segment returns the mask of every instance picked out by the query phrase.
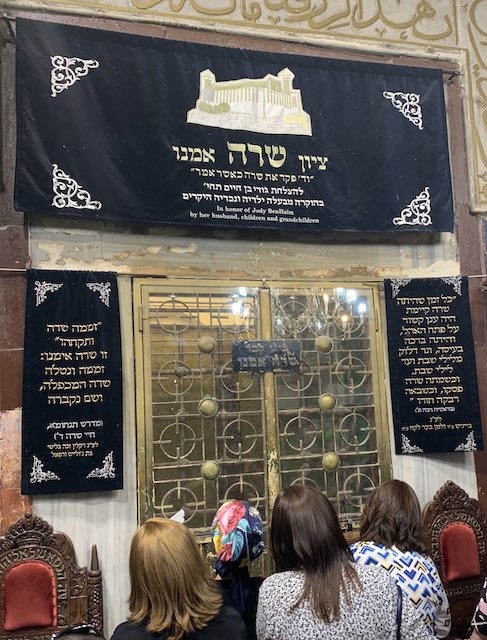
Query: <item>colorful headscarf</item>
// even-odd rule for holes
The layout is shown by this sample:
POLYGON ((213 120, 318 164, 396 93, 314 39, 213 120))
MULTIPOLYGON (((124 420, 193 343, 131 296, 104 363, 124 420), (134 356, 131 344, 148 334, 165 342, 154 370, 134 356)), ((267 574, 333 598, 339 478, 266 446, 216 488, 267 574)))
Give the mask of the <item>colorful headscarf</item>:
POLYGON ((258 510, 247 502, 234 500, 224 503, 217 512, 212 524, 213 531, 212 538, 217 558, 215 569, 218 574, 223 577, 228 573, 228 569, 237 568, 245 560, 252 561, 262 554, 264 549, 263 532, 263 525, 258 510))

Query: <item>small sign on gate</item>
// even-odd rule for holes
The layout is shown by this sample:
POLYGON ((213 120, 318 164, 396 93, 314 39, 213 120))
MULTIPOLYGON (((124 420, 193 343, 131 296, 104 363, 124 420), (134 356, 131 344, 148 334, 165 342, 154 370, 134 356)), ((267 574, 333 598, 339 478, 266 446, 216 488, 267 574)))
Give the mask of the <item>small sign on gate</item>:
POLYGON ((259 373, 275 371, 299 371, 301 365, 300 348, 300 343, 295 340, 246 340, 234 342, 232 346, 232 363, 233 371, 238 372, 255 372, 259 373))

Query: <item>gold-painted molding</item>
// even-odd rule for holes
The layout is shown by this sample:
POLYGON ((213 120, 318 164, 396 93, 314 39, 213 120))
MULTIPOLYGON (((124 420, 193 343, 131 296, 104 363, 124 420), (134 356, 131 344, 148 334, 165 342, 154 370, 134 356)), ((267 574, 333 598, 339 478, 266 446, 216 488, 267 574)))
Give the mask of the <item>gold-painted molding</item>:
POLYGON ((465 92, 466 106, 465 112, 469 166, 470 208, 473 212, 487 213, 487 0, 376 0, 368 2, 364 0, 330 0, 326 2, 314 2, 310 0, 3 0, 4 7, 11 13, 49 11, 57 13, 181 26, 196 26, 216 32, 249 35, 383 55, 388 54, 427 58, 441 62, 458 64, 463 77, 455 81, 462 83, 465 92))

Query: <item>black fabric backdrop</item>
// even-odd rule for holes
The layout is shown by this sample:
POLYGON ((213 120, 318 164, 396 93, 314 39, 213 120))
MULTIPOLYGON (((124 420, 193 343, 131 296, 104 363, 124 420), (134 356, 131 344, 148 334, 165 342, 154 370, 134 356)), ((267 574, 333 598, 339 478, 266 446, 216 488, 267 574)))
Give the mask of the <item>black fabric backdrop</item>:
POLYGON ((472 335, 467 277, 406 279, 385 280, 390 375, 396 449, 397 454, 406 454, 483 450, 483 445, 473 340, 472 335))
POLYGON ((123 475, 122 430, 122 381, 118 295, 116 275, 112 273, 93 272, 30 270, 27 275, 22 426, 22 493, 27 495, 110 490, 122 488, 123 475))
MULTIPOLYGON (((16 209, 30 213, 196 226, 281 229, 289 231, 452 231, 453 215, 442 75, 436 70, 208 46, 56 24, 17 19, 17 105, 18 139, 15 196, 16 209), (266 78, 269 91, 279 84, 277 74, 288 67, 295 76, 291 85, 301 93, 303 111, 310 115, 312 135, 236 130, 187 122, 187 113, 195 108, 200 88, 200 73, 209 68, 218 82, 266 78), (418 94, 421 113, 422 129, 407 118, 382 92, 418 94), (79 79, 67 82, 75 68, 82 69, 79 79), (64 61, 55 56, 75 57, 88 62, 64 61)), ((252 108, 263 106, 257 99, 252 108)), ((237 122, 232 110, 230 121, 237 122)))

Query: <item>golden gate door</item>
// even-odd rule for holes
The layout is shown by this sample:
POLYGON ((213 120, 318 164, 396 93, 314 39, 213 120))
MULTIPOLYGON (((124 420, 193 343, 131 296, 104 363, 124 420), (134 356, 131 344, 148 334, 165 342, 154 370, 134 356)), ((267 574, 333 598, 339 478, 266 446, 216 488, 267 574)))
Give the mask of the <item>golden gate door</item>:
POLYGON ((141 279, 134 282, 134 311, 138 326, 136 333, 136 379, 138 452, 139 512, 140 522, 154 515, 169 517, 183 507, 187 523, 205 546, 215 511, 227 499, 245 499, 258 507, 265 522, 278 490, 292 483, 309 483, 324 491, 335 507, 344 528, 357 525, 363 504, 373 488, 390 476, 390 456, 383 397, 383 370, 380 343, 378 290, 372 286, 324 285, 240 282, 141 279), (299 341, 302 361, 299 373, 278 371, 261 374, 232 371, 232 343, 252 339, 291 339, 299 341))

